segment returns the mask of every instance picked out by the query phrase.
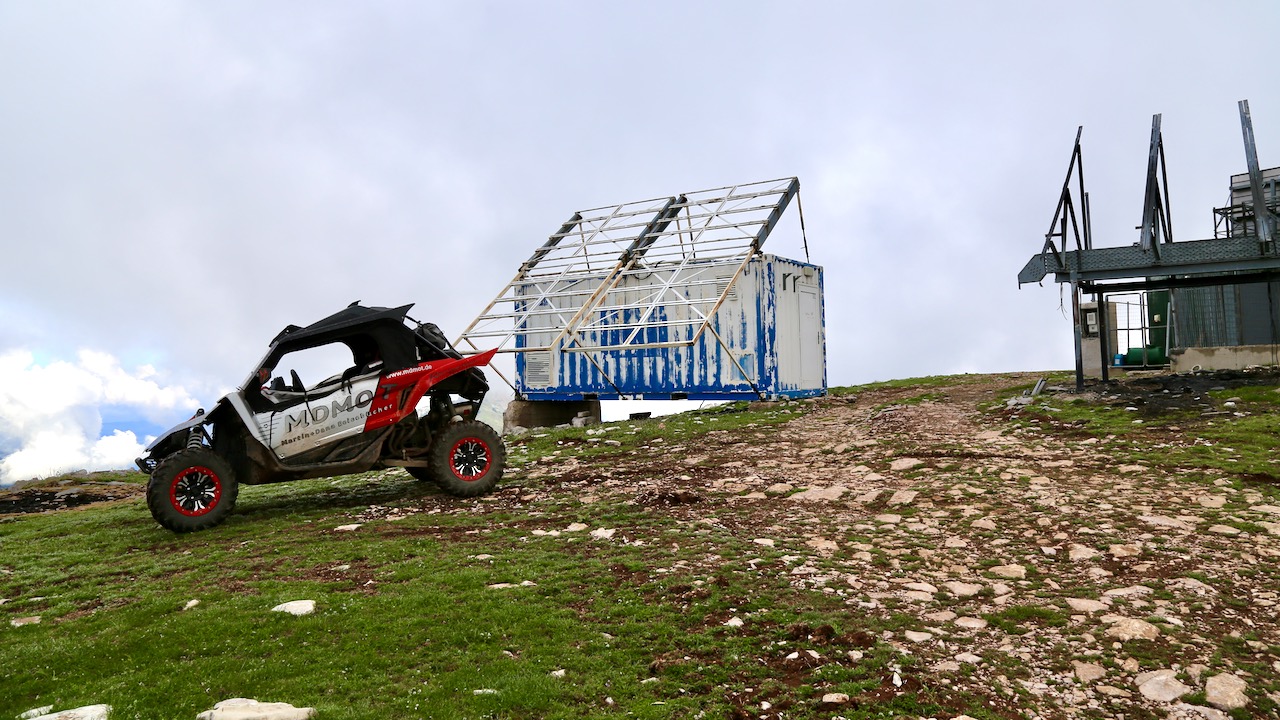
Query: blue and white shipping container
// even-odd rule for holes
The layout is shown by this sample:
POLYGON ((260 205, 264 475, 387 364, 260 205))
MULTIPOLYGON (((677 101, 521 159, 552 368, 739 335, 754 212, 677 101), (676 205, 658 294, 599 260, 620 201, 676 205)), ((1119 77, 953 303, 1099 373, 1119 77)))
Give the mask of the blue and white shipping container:
MULTIPOLYGON (((774 399, 818 396, 827 391, 822 267, 761 252, 761 247, 800 190, 797 178, 782 178, 576 212, 524 262, 513 278, 454 343, 464 353, 493 349, 515 355, 513 388, 519 398, 532 401, 569 401, 629 399, 774 399)), ((803 239, 803 214, 798 225, 803 239)))
MULTIPOLYGON (((739 267, 724 265, 704 271, 721 282, 693 285, 691 290, 713 300, 728 290, 705 330, 698 335, 698 323, 687 322, 691 307, 683 304, 658 305, 654 322, 644 329, 643 347, 632 349, 603 349, 618 344, 643 308, 637 304, 613 313, 609 307, 598 310, 600 322, 579 337, 581 349, 539 349, 516 354, 516 392, 529 400, 556 400, 677 399, 712 400, 801 398, 823 395, 827 388, 822 267, 764 253, 751 259, 731 287, 726 287, 739 267), (610 330, 611 320, 625 329, 610 330)), ((553 316, 543 316, 548 327, 540 334, 535 326, 516 336, 517 349, 550 342, 557 330, 553 316)), ((584 297, 563 297, 566 311, 582 305, 584 297)), ((585 281, 582 294, 587 295, 598 282, 585 281)), ((671 285, 680 286, 679 277, 671 285)))

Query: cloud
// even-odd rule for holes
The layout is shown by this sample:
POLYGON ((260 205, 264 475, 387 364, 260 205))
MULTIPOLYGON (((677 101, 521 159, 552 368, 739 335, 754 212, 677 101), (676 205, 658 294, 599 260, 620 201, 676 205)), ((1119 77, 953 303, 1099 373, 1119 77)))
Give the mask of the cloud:
POLYGON ((0 458, 0 485, 77 469, 97 470, 127 467, 140 454, 149 438, 139 438, 133 430, 117 429, 103 436, 102 408, 107 407, 142 424, 173 423, 198 405, 184 387, 160 384, 155 368, 145 364, 127 371, 112 354, 82 349, 74 362, 56 360, 41 364, 29 350, 15 350, 0 354, 0 451, 10 450, 0 458))

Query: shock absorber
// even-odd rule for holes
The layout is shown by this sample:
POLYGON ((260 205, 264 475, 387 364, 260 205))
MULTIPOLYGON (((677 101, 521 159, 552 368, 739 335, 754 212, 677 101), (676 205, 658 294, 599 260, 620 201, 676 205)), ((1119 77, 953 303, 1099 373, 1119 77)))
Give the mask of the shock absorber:
MULTIPOLYGON (((198 424, 190 429, 186 443, 186 449, 199 449, 205 446, 207 437, 203 425, 198 424)), ((203 416, 204 412, 203 407, 197 411, 195 417, 203 416)))

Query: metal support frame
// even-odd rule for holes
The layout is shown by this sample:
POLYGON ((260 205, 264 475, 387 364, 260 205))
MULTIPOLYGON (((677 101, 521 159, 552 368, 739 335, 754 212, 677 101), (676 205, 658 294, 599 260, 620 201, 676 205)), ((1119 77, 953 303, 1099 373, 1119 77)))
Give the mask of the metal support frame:
MULTIPOLYGON (((548 351, 595 353, 606 351, 692 346, 709 330, 721 348, 730 351, 711 323, 750 261, 756 256, 794 198, 799 204, 799 180, 794 177, 712 189, 576 212, 523 263, 515 275, 453 343, 462 354, 473 354, 496 346, 500 354, 548 351), (726 267, 734 269, 726 283, 726 267), (620 339, 606 343, 607 334, 620 339)), ((759 395, 756 384, 734 358, 733 363, 759 395)), ((807 258, 808 248, 802 225, 801 232, 807 258)))
MULTIPOLYGON (((1139 243, 1130 246, 1093 248, 1088 196, 1084 189, 1081 144, 1082 127, 1078 129, 1068 171, 1042 250, 1028 261, 1018 275, 1019 285, 1041 281, 1052 272, 1055 281, 1071 285, 1077 390, 1083 390, 1083 362, 1081 341, 1080 292, 1092 293, 1098 303, 1102 330, 1105 293, 1233 284, 1270 279, 1280 276, 1280 256, 1275 243, 1280 220, 1266 200, 1247 101, 1241 100, 1239 106, 1253 202, 1252 208, 1215 209, 1215 215, 1228 220, 1253 212, 1257 235, 1233 235, 1223 238, 1174 243, 1169 210, 1168 187, 1159 113, 1153 119, 1139 243), (1078 191, 1083 201, 1083 227, 1076 220, 1072 192, 1072 176, 1078 176, 1078 191), (1069 240, 1074 240, 1075 249, 1068 250, 1069 240)), ((1107 379, 1107 341, 1103 331, 1103 376, 1107 379)))

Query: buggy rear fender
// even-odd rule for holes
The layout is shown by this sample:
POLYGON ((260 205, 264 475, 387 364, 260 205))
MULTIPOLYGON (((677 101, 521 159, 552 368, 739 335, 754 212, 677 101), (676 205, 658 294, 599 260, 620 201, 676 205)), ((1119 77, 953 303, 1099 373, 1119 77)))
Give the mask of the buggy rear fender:
POLYGON ((454 359, 448 358, 420 363, 419 365, 394 372, 381 379, 365 427, 365 432, 395 423, 414 408, 433 387, 445 380, 467 370, 489 364, 497 351, 496 348, 476 355, 454 359))

